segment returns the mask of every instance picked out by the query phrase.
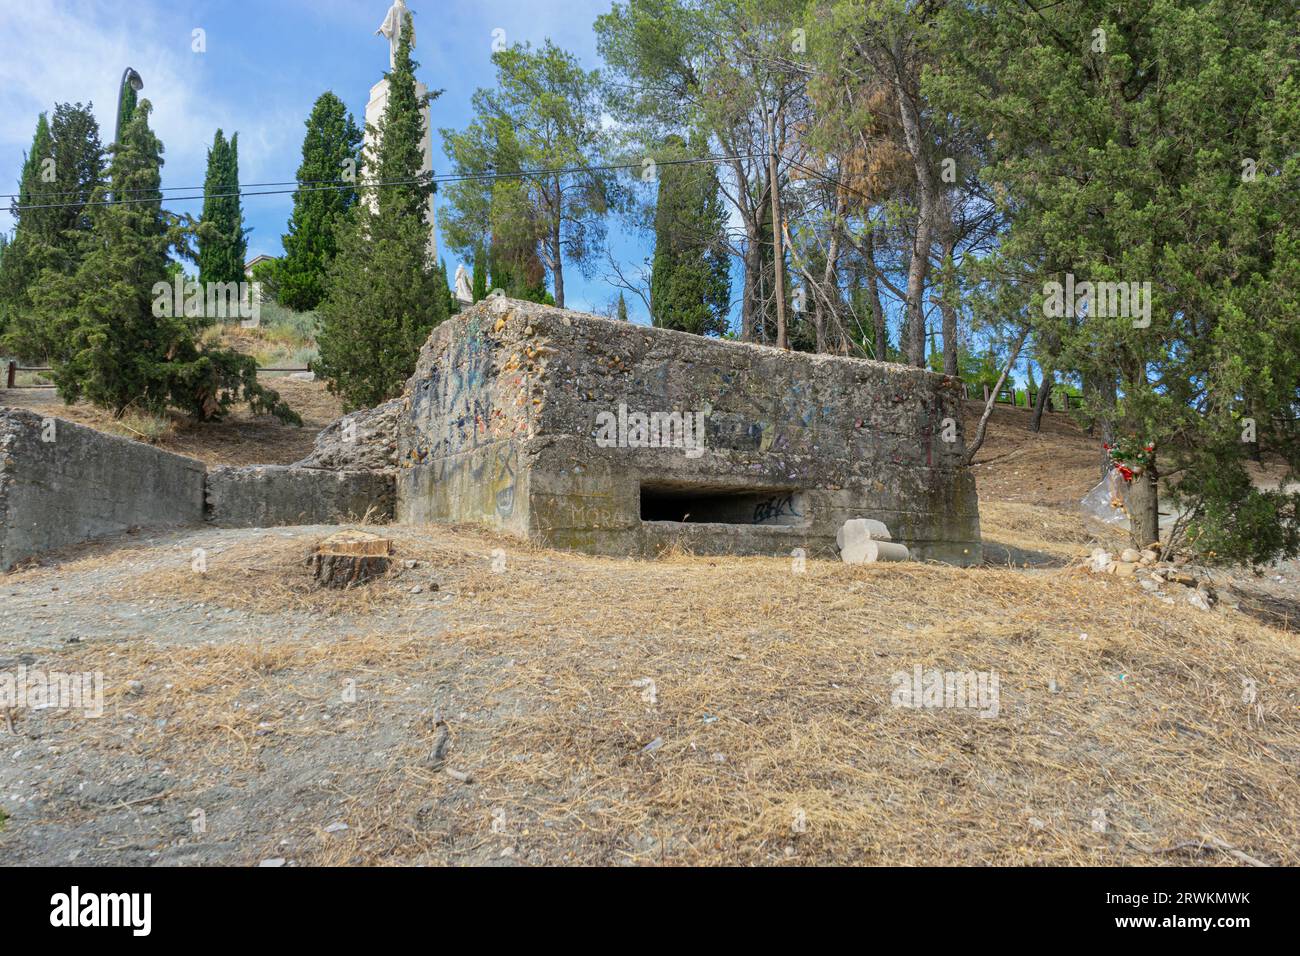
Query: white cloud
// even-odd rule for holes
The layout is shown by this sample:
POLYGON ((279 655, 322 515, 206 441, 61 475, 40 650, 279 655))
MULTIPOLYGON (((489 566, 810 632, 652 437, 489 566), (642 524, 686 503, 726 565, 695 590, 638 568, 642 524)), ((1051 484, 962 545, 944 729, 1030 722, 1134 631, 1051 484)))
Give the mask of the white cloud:
MULTIPOLYGON (((192 17, 166 7, 149 10, 120 6, 110 12, 104 4, 28 0, 5 3, 0 11, 0 145, 0 192, 12 192, 39 113, 52 111, 55 102, 93 102, 105 145, 113 138, 119 79, 128 64, 141 74, 145 85, 141 95, 153 104, 151 124, 165 146, 164 186, 190 186, 202 183, 206 165, 206 151, 217 128, 241 134, 241 180, 252 181, 283 175, 285 150, 295 156, 300 141, 302 117, 272 101, 252 104, 224 88, 206 60, 211 54, 191 51, 192 17)), ((0 221, 2 231, 13 227, 6 203, 0 221)), ((222 38, 208 35, 209 49, 222 38)), ((297 164, 295 159, 288 169, 290 178, 297 164)))

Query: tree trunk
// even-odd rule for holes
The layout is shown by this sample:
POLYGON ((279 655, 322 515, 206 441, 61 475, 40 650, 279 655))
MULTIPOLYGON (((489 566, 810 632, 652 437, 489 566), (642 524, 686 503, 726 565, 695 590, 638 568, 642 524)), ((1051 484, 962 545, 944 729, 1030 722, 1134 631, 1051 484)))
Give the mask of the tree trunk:
POLYGON ((988 393, 984 410, 977 428, 975 438, 966 451, 964 464, 970 465, 985 439, 987 425, 996 402, 997 396, 1010 371, 1014 366, 1030 331, 1027 326, 1015 344, 1009 357, 993 389, 988 393))
POLYGON ((565 300, 563 271, 561 253, 560 231, 558 224, 551 230, 550 243, 553 262, 554 297, 557 307, 564 308, 565 300))
MULTIPOLYGON (((1117 400, 1117 388, 1114 376, 1108 373, 1098 384, 1097 392, 1102 404, 1102 412, 1098 417, 1096 422, 1100 427, 1103 445, 1115 443, 1116 437, 1114 417, 1117 400)), ((1100 471, 1103 480, 1109 472, 1111 463, 1108 451, 1103 447, 1101 451, 1100 471)))
POLYGON ((875 355, 876 361, 888 361, 886 321, 879 290, 879 283, 874 256, 874 238, 872 230, 868 230, 865 235, 864 248, 870 260, 868 264, 868 295, 874 323, 875 355))
POLYGON ((776 298, 777 338, 776 347, 783 349, 787 349, 786 305, 784 291, 784 251, 782 241, 782 230, 775 132, 775 119, 770 110, 766 111, 769 153, 768 158, 769 179, 771 190, 772 230, 774 271, 775 275, 774 288, 776 298))
POLYGON ((307 563, 318 586, 330 588, 348 588, 384 574, 389 567, 393 541, 372 533, 359 531, 343 531, 324 539, 307 558, 307 563))
POLYGON ((839 223, 843 212, 844 201, 842 197, 837 197, 834 222, 823 275, 821 295, 817 296, 816 308, 814 314, 817 354, 823 354, 828 352, 825 327, 826 323, 826 315, 824 309, 826 305, 823 300, 838 302, 840 297, 837 277, 840 242, 839 223))
POLYGON ((957 335, 957 312, 953 303, 955 296, 955 267, 953 262, 954 240, 950 237, 943 242, 943 265, 944 269, 943 294, 940 301, 944 355, 944 374, 953 377, 958 376, 957 335))
POLYGON ((1054 383, 1054 373, 1050 368, 1042 367, 1042 379, 1031 422, 1031 432, 1038 433, 1041 429, 1041 423, 1044 412, 1050 400, 1050 396, 1054 383))
POLYGON ((751 236, 745 250, 743 265, 742 309, 741 318, 741 341, 754 342, 756 287, 757 274, 761 261, 757 253, 757 240, 751 236))
POLYGON ((904 86, 901 76, 895 74, 894 85, 906 144, 913 163, 918 195, 918 221, 912 244, 906 292, 906 311, 904 352, 908 363, 921 367, 925 366, 925 322, 923 296, 928 269, 936 206, 930 166, 922 141, 921 119, 915 102, 904 86))
POLYGON ((1158 476, 1154 459, 1140 474, 1134 477, 1130 486, 1125 505, 1130 519, 1130 542, 1133 547, 1140 550, 1159 544, 1158 476))

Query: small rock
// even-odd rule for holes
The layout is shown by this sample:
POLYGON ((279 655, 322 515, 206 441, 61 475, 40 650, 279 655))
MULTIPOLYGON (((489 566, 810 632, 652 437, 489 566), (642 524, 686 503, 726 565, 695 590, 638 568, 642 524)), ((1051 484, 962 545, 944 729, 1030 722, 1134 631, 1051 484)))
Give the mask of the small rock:
POLYGON ((1187 599, 1188 603, 1202 611, 1211 611, 1211 606, 1208 599, 1201 591, 1196 590, 1192 590, 1187 593, 1187 599))
POLYGON ((143 683, 138 680, 130 680, 127 684, 127 693, 131 696, 139 696, 143 691, 143 683))
POLYGON ((341 822, 336 822, 325 827, 324 829, 326 833, 332 833, 345 831, 349 829, 348 824, 341 822))
POLYGON ((1158 592, 1160 589, 1160 585, 1157 580, 1150 578, 1144 578, 1139 581, 1140 587, 1149 592, 1158 592))
POLYGON ((1128 563, 1137 563, 1141 561, 1141 553, 1137 550, 1128 547, 1121 552, 1120 561, 1128 563))
POLYGON ((1137 566, 1135 562, 1123 561, 1114 565, 1114 573, 1118 576, 1134 576, 1137 566))
POLYGON ((419 561, 412 559, 407 559, 402 562, 403 569, 412 570, 419 567, 419 561))
POLYGON ((286 862, 285 858, 271 858, 262 860, 258 865, 260 869, 265 867, 274 868, 283 867, 286 862))
POLYGON ((1092 553, 1090 559, 1091 569, 1095 572, 1105 572, 1112 562, 1110 553, 1102 549, 1095 549, 1092 553))
POLYGON ((664 745, 664 741, 662 737, 657 737, 642 748, 642 753, 651 753, 659 749, 664 745))
POLYGON ((1146 564, 1154 564, 1158 559, 1158 555, 1156 551, 1149 549, 1145 549, 1140 552, 1141 563, 1146 564))

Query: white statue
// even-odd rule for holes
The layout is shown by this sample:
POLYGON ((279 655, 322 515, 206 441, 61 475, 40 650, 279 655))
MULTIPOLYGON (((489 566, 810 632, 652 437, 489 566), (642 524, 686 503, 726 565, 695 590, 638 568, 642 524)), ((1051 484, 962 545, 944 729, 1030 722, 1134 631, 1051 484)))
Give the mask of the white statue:
POLYGON ((463 263, 458 265, 455 275, 455 296, 461 302, 467 304, 472 304, 473 298, 470 275, 463 263))
MULTIPOLYGON (((388 40, 390 48, 390 69, 394 69, 396 65, 395 61, 397 50, 404 21, 409 12, 404 0, 394 0, 393 4, 388 11, 376 34, 384 36, 388 40)), ((412 21, 410 40, 411 49, 415 48, 416 42, 414 26, 412 21)))

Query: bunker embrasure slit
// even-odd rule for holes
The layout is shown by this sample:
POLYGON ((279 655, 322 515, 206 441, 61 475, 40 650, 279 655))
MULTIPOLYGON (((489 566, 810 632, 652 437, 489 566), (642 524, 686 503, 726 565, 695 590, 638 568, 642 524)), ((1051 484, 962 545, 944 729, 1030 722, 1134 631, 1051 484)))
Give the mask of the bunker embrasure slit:
POLYGON ((808 523, 806 496, 800 490, 785 488, 745 488, 721 487, 716 484, 650 481, 640 484, 640 516, 642 521, 659 521, 683 523, 717 523, 721 524, 801 526, 808 523))

